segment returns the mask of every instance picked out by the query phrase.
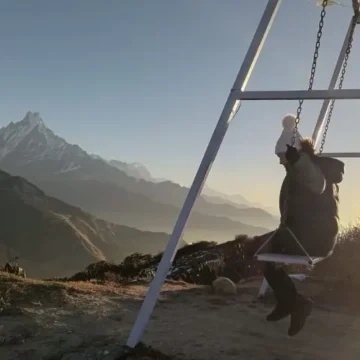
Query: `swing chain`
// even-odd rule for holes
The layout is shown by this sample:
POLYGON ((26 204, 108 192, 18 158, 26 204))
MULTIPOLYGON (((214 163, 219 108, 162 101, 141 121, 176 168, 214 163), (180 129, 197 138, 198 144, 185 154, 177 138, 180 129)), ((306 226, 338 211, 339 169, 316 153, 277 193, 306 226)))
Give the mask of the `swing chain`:
MULTIPOLYGON (((310 76, 308 90, 312 90, 313 85, 315 77, 318 55, 319 57, 319 51, 321 43, 322 32, 324 24, 324 20, 326 15, 326 8, 328 4, 328 0, 324 0, 322 3, 322 11, 321 11, 319 24, 313 59, 310 76)), ((302 106, 305 99, 300 99, 295 120, 295 125, 291 142, 291 146, 295 146, 296 136, 298 130, 298 126, 300 121, 300 117, 302 110, 302 106)), ((289 193, 286 198, 284 202, 284 210, 280 220, 280 228, 286 227, 286 223, 288 215, 288 209, 290 193, 290 188, 289 193)))
MULTIPOLYGON (((354 15, 352 21, 352 26, 351 31, 349 35, 348 44, 342 68, 342 71, 341 76, 339 82, 339 90, 341 90, 343 85, 343 83, 345 76, 349 58, 352 46, 354 33, 357 23, 358 19, 358 15, 354 15)), ((318 154, 321 155, 324 147, 329 126, 332 116, 335 104, 335 99, 332 99, 331 104, 329 110, 327 121, 325 126, 323 135, 320 148, 318 154)))
MULTIPOLYGON (((316 71, 317 61, 319 55, 319 51, 321 43, 322 31, 324 24, 324 19, 326 15, 326 8, 328 4, 328 0, 324 0, 322 3, 322 11, 321 11, 317 37, 313 59, 311 71, 308 90, 312 90, 313 85, 316 71)), ((295 125, 291 142, 291 146, 295 146, 296 136, 298 129, 298 125, 300 121, 300 116, 302 111, 302 107, 304 99, 299 100, 299 105, 297 109, 297 112, 295 120, 295 125)))

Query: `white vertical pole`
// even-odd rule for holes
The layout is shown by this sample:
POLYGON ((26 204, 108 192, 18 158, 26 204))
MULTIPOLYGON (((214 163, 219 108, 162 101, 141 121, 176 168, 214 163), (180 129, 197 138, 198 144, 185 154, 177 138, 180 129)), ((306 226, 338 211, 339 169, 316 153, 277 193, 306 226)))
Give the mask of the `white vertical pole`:
MULTIPOLYGON (((174 257, 176 248, 194 204, 201 191, 224 137, 230 122, 240 105, 240 101, 236 100, 236 94, 231 91, 222 112, 204 155, 200 165, 184 203, 159 265, 155 276, 150 286, 127 342, 127 346, 134 348, 139 341, 152 313, 161 289, 169 270, 174 257)), ((244 90, 257 60, 282 0, 269 0, 244 60, 233 86, 232 90, 237 89, 244 90)))
MULTIPOLYGON (((342 48, 339 54, 331 80, 328 89, 331 90, 335 89, 336 84, 339 76, 346 53, 348 43, 352 28, 353 18, 351 18, 348 30, 345 37, 342 48)), ((320 137, 320 132, 324 126, 327 115, 330 108, 330 104, 332 100, 328 99, 324 101, 320 113, 313 132, 312 138, 314 142, 314 146, 316 147, 320 137)))

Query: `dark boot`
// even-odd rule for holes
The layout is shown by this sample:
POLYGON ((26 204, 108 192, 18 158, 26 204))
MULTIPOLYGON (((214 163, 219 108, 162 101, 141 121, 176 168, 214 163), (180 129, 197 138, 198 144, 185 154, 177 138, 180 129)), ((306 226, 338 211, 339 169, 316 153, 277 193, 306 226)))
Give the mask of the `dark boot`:
POLYGON ((288 331, 288 335, 290 336, 294 336, 298 334, 303 328, 305 324, 307 317, 311 314, 312 310, 313 302, 311 299, 298 295, 297 297, 296 304, 294 309, 291 313, 291 323, 288 331))
POLYGON ((285 318, 290 314, 294 307, 297 293, 295 286, 290 277, 286 273, 283 268, 279 267, 272 263, 266 264, 264 275, 269 285, 273 290, 274 294, 277 304, 273 311, 266 317, 267 321, 278 321, 285 318))
POLYGON ((290 315, 291 312, 288 307, 282 306, 284 305, 277 304, 273 311, 265 318, 267 319, 265 320, 274 322, 275 321, 279 321, 285 318, 290 315))

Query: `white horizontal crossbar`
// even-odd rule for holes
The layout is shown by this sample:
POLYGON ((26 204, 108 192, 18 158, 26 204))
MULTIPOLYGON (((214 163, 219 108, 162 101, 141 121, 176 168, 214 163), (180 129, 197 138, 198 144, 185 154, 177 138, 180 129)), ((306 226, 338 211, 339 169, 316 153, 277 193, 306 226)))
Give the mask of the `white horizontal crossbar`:
POLYGON ((261 254, 255 255, 255 259, 259 261, 263 261, 280 263, 289 264, 294 264, 313 265, 325 259, 321 257, 317 258, 309 258, 306 256, 295 256, 283 254, 265 253, 261 254))
POLYGON ((342 89, 340 90, 336 89, 328 90, 293 90, 271 91, 249 91, 233 90, 238 100, 302 100, 300 99, 309 100, 321 100, 336 99, 341 100, 348 99, 360 99, 360 89, 342 89))
POLYGON ((322 153, 322 156, 326 157, 343 158, 360 158, 360 152, 335 152, 333 153, 322 153))

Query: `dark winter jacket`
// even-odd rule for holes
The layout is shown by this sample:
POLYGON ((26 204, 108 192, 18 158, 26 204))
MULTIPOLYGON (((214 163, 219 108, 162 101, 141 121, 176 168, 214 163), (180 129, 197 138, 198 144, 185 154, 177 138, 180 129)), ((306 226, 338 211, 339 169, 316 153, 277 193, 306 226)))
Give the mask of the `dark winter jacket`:
POLYGON ((332 251, 336 243, 336 238, 339 231, 339 215, 338 211, 339 201, 339 189, 338 185, 342 180, 344 172, 344 163, 336 159, 322 157, 305 153, 301 153, 299 160, 295 164, 287 166, 287 173, 282 185, 280 196, 280 213, 284 217, 285 203, 286 198, 288 198, 288 210, 285 224, 292 230, 309 254, 313 256, 325 256, 332 251))

